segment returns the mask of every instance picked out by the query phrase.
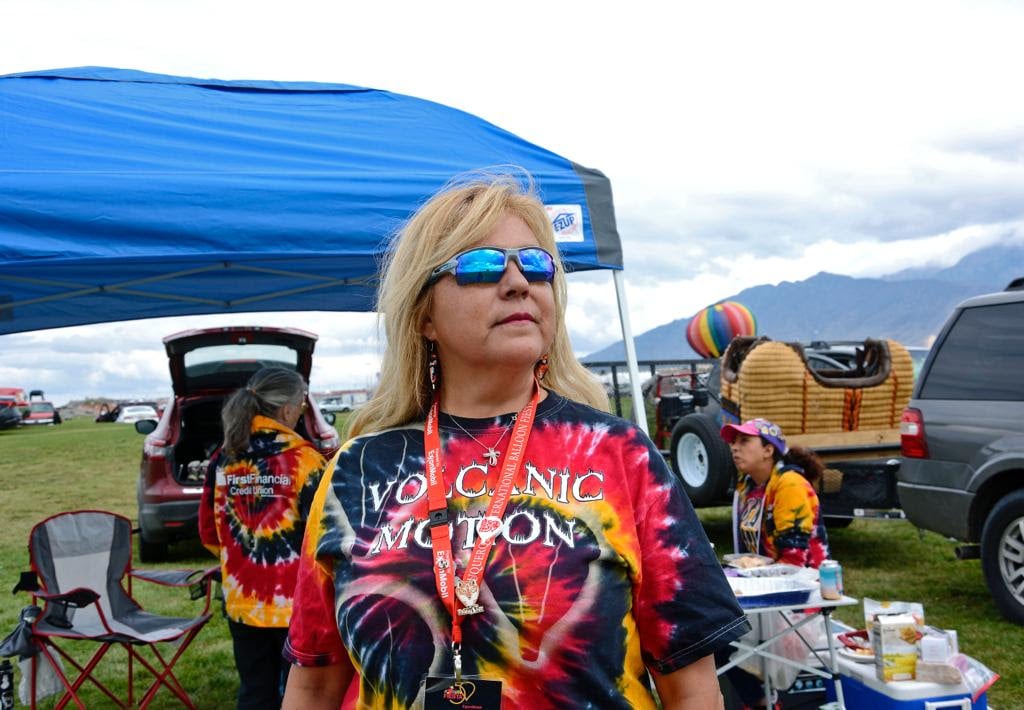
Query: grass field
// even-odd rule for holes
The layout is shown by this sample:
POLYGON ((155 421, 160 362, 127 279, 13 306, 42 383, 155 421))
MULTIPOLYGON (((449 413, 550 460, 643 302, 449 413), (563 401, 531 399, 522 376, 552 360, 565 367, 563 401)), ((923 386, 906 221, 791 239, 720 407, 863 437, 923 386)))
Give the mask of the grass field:
MULTIPOLYGON (((856 521, 848 528, 830 533, 834 556, 842 562, 847 593, 857 598, 894 599, 923 602, 929 624, 958 630, 962 649, 1003 676, 988 693, 989 705, 1000 710, 1024 707, 1024 629, 1001 619, 989 597, 978 561, 956 561, 951 543, 934 534, 921 533, 904 521, 856 521)), ((142 440, 130 425, 100 424, 78 418, 59 426, 0 431, 0 515, 5 531, 0 542, 0 589, 10 589, 27 565, 27 541, 30 527, 46 516, 70 509, 93 508, 115 511, 136 519, 135 485, 142 440)), ((201 708, 233 707, 237 683, 227 627, 218 612, 178 664, 179 678, 201 708)), ((136 583, 136 594, 149 611, 181 615, 195 614, 199 607, 181 590, 169 590, 136 583)), ((706 529, 719 550, 731 549, 728 509, 715 508, 699 511, 706 529)), ((166 567, 206 567, 214 561, 198 544, 172 547, 175 560, 166 567)), ((13 627, 28 595, 0 594, 0 637, 13 627)), ((836 613, 841 620, 862 627, 861 607, 849 607, 836 613)), ((86 691, 89 707, 106 707, 110 703, 97 691, 86 691)), ((161 690, 153 707, 180 707, 170 694, 161 690)), ((109 668, 101 678, 123 677, 124 670, 109 668)), ((124 653, 118 649, 109 654, 123 660, 124 653)), ((114 687, 123 690, 124 684, 110 680, 114 687)))

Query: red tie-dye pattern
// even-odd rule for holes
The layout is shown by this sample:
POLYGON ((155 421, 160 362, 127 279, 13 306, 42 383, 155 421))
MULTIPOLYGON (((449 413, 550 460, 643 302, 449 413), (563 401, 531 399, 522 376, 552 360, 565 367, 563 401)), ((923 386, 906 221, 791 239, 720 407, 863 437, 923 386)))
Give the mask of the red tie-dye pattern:
MULTIPOLYGON (((690 505, 648 440, 623 422, 571 404, 559 404, 565 411, 545 412, 543 404, 505 515, 507 529, 495 540, 480 597, 485 612, 464 621, 466 671, 502 679, 505 703, 512 707, 653 706, 644 665, 664 673, 707 654, 743 631, 742 617, 690 505), (727 629, 738 623, 736 635, 727 629)), ((361 678, 361 701, 372 707, 401 707, 403 678, 427 669, 384 654, 376 655, 382 638, 421 619, 447 639, 451 621, 435 595, 430 548, 398 533, 407 519, 423 520, 427 501, 419 496, 422 448, 414 431, 387 433, 349 443, 325 495, 323 524, 304 548, 303 568, 314 566, 313 549, 337 578, 336 609, 324 609, 315 586, 299 582, 296 605, 317 607, 319 612, 297 614, 289 634, 293 660, 331 656, 330 648, 317 646, 337 614, 350 656, 361 678), (373 552, 384 525, 389 525, 394 546, 373 552), (372 604, 371 590, 399 590, 372 604), (415 608, 401 599, 420 598, 428 606, 415 608), (382 502, 383 510, 374 510, 373 500, 382 502), (404 461, 393 452, 407 450, 404 461)), ((486 468, 481 445, 457 431, 444 430, 443 444, 457 571, 469 556, 466 518, 482 515, 501 466, 486 468)), ((406 656, 433 658, 433 639, 402 637, 406 656)), ((501 421, 488 430, 470 430, 486 446, 505 428, 501 421)))
POLYGON ((254 420, 252 438, 262 442, 261 453, 251 452, 234 460, 223 460, 219 467, 210 510, 203 516, 212 520, 223 573, 226 610, 230 618, 256 627, 288 627, 299 562, 299 548, 303 530, 298 500, 303 487, 318 485, 326 462, 312 446, 289 429, 268 418, 258 416, 254 420), (227 482, 233 477, 274 476, 277 482, 269 483, 232 485, 227 482))

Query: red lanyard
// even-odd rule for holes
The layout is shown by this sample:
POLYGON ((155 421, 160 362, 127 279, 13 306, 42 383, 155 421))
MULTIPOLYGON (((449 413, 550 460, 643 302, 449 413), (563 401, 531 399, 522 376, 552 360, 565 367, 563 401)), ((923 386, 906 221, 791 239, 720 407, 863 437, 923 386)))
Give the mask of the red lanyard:
POLYGON ((439 394, 435 396, 427 416, 424 433, 424 440, 428 489, 428 509, 436 586, 441 600, 451 614, 452 622, 452 640, 456 653, 456 663, 459 664, 458 650, 461 644, 461 622, 463 616, 484 611, 477 603, 481 580, 496 536, 501 532, 504 512, 510 497, 515 477, 522 464, 523 456, 532 427, 540 392, 539 384, 535 384, 531 400, 518 414, 509 444, 502 463, 499 481, 494 490, 484 518, 477 524, 477 538, 463 577, 456 583, 451 541, 438 422, 439 412, 439 394))

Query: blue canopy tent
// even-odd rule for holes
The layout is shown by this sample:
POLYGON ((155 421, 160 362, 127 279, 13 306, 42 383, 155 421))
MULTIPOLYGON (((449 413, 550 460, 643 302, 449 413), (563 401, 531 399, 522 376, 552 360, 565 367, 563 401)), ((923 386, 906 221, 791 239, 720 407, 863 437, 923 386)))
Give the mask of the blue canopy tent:
POLYGON ((423 201, 459 173, 490 166, 519 165, 532 175, 551 216, 568 271, 612 269, 637 402, 640 390, 621 277, 622 258, 609 181, 599 171, 585 168, 472 115, 425 100, 378 90, 339 84, 203 80, 116 69, 87 67, 0 76, 0 334, 91 323, 180 315, 261 311, 371 311, 378 265, 388 238, 423 201))

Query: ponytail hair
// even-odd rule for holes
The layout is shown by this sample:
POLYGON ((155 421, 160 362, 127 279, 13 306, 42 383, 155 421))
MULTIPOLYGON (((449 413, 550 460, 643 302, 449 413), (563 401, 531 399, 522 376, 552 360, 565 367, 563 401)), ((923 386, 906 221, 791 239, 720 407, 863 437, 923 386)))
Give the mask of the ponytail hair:
POLYGON ((224 404, 221 415, 224 434, 224 448, 230 456, 239 456, 249 449, 252 420, 257 414, 275 419, 282 406, 289 404, 300 405, 305 395, 306 385, 301 375, 294 371, 281 367, 265 367, 253 374, 246 386, 235 391, 224 404))
POLYGON ((808 448, 796 446, 798 447, 788 447, 786 455, 780 455, 776 449, 775 454, 775 460, 780 461, 784 464, 799 468, 801 473, 810 483, 815 484, 820 480, 824 472, 824 464, 818 455, 808 448))

